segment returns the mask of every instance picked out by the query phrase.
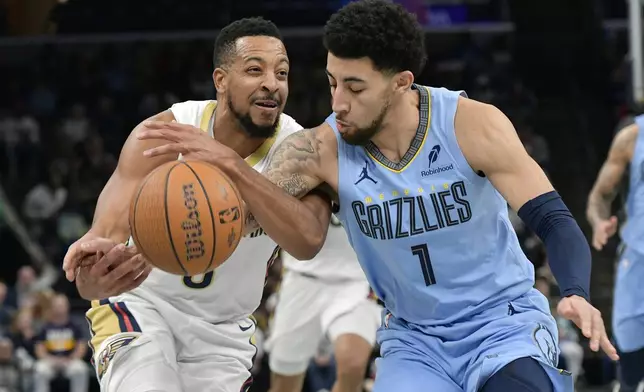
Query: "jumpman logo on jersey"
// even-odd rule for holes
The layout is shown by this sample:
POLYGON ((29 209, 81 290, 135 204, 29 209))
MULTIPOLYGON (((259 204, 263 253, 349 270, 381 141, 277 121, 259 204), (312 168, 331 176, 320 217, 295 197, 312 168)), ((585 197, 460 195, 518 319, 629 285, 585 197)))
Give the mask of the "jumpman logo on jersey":
POLYGON ((371 177, 369 176, 368 171, 369 162, 367 161, 365 161, 365 165, 360 174, 360 176, 358 180, 353 184, 356 185, 362 181, 366 179, 370 180, 371 181, 375 184, 377 184, 377 181, 371 177))

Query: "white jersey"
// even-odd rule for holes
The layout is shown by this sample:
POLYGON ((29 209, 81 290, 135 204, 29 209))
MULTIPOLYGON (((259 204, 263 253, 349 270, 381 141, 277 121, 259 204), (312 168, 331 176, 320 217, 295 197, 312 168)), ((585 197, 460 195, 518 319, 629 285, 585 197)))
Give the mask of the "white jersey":
POLYGON ((366 278, 355 253, 348 240, 347 234, 341 225, 339 220, 333 214, 328 231, 326 241, 321 250, 316 257, 311 260, 305 261, 300 261, 294 258, 286 252, 282 251, 282 258, 285 269, 312 276, 325 280, 335 281, 342 280, 362 280, 366 281, 366 278))
MULTIPOLYGON (((241 319, 252 314, 260 304, 264 286, 267 268, 277 256, 276 243, 259 229, 240 240, 237 248, 227 261, 215 270, 204 275, 189 277, 176 276, 155 268, 141 286, 129 293, 146 299, 150 296, 163 299, 184 313, 204 319, 212 323, 241 319)), ((177 122, 192 125, 212 134, 216 101, 187 101, 173 105, 171 109, 177 122)), ((276 134, 265 142, 250 156, 246 160, 254 169, 260 172, 264 170, 278 145, 289 135, 303 128, 295 120, 286 114, 282 113, 276 134)))

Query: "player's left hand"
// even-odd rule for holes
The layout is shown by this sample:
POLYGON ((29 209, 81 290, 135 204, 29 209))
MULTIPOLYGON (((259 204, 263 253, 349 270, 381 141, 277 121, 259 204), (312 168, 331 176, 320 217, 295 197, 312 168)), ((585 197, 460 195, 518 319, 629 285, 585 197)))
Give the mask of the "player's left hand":
POLYGON ((612 344, 607 334, 603 320, 601 316, 601 312, 594 307, 582 297, 574 295, 562 299, 557 306, 557 311, 559 315, 575 323, 581 330, 584 336, 590 339, 590 346, 591 350, 597 352, 601 348, 611 359, 615 361, 619 359, 616 348, 612 344))
POLYGON ((232 159, 238 160, 242 158, 233 150, 225 146, 214 139, 205 132, 198 128, 190 125, 173 122, 148 121, 143 124, 143 129, 137 133, 137 138, 141 140, 159 139, 167 141, 167 144, 146 150, 143 154, 148 157, 154 157, 167 154, 177 155, 181 153, 184 158, 194 159, 207 162, 218 166, 232 159))

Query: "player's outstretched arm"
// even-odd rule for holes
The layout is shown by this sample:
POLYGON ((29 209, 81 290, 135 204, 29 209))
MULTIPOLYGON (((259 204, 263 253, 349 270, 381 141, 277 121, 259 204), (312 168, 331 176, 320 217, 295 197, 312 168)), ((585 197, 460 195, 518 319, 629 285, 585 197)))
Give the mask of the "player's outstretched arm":
MULTIPOLYGON (((92 294, 110 294, 113 287, 125 290, 138 286, 149 272, 149 267, 138 258, 130 256, 123 261, 123 257, 113 257, 109 250, 119 243, 124 243, 130 235, 128 219, 129 206, 132 196, 142 180, 155 168, 170 159, 169 155, 150 159, 143 156, 143 151, 159 145, 163 142, 157 140, 145 141, 138 140, 135 135, 141 124, 129 136, 122 149, 117 167, 103 189, 98 199, 92 224, 88 233, 70 247, 65 257, 63 267, 69 280, 75 280, 77 272, 82 275, 77 280, 77 287, 83 298, 94 299, 92 294), (111 255, 107 258, 103 257, 100 263, 101 271, 96 267, 77 269, 84 258, 97 253, 111 255), (115 268, 119 264, 118 273, 123 273, 119 278, 110 273, 111 278, 106 279, 107 273, 115 268), (98 282, 99 275, 102 280, 98 282)), ((170 121, 175 120, 171 111, 165 111, 152 117, 157 120, 170 121)))
POLYGON ((230 173, 240 190, 253 219, 285 250, 294 257, 301 260, 311 259, 319 252, 325 240, 331 213, 330 197, 318 188, 324 181, 320 178, 323 150, 323 141, 318 136, 318 128, 300 130, 289 136, 282 142, 273 155, 268 168, 262 175, 243 165, 237 165, 230 173))
POLYGON ((460 98, 455 123, 457 140, 467 161, 475 171, 485 175, 523 220, 540 238, 546 246, 550 266, 561 290, 562 300, 558 307, 558 313, 574 322, 590 340, 590 348, 596 352, 600 347, 613 359, 619 358, 608 337, 600 312, 589 303, 591 256, 587 240, 570 212, 538 164, 529 156, 518 137, 512 124, 502 112, 493 106, 467 99, 460 98))
POLYGON ((601 250, 611 236, 615 234, 618 225, 617 217, 611 215, 611 205, 618 192, 618 186, 624 175, 626 169, 631 161, 638 132, 638 126, 634 124, 624 128, 617 133, 610 148, 607 159, 602 166, 595 183, 588 197, 586 216, 593 229, 593 237, 592 244, 597 250, 601 250))

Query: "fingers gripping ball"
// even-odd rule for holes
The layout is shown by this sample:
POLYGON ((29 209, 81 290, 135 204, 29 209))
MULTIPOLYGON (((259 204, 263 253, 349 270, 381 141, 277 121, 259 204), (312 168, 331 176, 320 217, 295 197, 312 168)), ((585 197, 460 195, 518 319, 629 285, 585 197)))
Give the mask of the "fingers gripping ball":
POLYGON ((230 179, 217 168, 201 161, 173 161, 160 166, 146 177, 133 197, 130 207, 129 220, 131 233, 138 250, 156 267, 169 273, 186 276, 191 276, 211 271, 227 260, 237 247, 243 230, 242 205, 240 194, 230 179))

